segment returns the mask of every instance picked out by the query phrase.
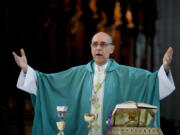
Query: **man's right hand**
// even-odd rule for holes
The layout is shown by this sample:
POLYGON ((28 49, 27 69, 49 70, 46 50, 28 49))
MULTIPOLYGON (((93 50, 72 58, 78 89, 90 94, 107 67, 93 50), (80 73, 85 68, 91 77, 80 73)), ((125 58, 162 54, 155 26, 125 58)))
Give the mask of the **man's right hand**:
POLYGON ((20 52, 21 52, 21 56, 19 56, 14 52, 11 53, 13 54, 16 64, 25 72, 23 73, 27 73, 28 64, 27 63, 27 59, 25 55, 24 49, 21 49, 20 52))

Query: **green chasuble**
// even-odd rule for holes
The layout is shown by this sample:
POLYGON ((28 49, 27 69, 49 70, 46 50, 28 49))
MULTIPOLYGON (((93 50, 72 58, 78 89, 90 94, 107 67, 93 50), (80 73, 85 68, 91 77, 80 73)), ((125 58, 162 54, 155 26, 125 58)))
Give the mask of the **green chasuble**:
MULTIPOLYGON (((58 131, 56 124, 59 120, 56 109, 56 106, 64 105, 68 106, 68 110, 67 114, 65 118, 66 125, 64 131, 66 135, 88 135, 88 123, 84 121, 84 113, 90 113, 91 109, 91 102, 88 100, 91 98, 93 82, 94 69, 94 62, 92 59, 87 65, 83 65, 71 68, 65 71, 57 73, 47 74, 36 71, 37 79, 37 95, 31 95, 34 111, 33 135, 57 135, 58 131)), ((159 100, 159 90, 158 77, 157 72, 151 73, 145 70, 117 64, 113 59, 108 60, 108 65, 105 71, 106 72, 106 76, 104 88, 103 111, 103 133, 106 129, 105 122, 109 114, 116 105, 123 102, 131 100, 137 102, 142 102, 158 106, 160 105, 159 100)), ((157 125, 159 128, 160 124, 160 112, 156 114, 157 125)))

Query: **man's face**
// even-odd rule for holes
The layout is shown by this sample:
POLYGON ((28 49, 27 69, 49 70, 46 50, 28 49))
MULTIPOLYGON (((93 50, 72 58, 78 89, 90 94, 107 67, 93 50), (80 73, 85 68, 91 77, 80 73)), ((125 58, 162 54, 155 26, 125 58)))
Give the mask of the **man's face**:
POLYGON ((114 50, 114 45, 112 45, 111 41, 110 41, 108 37, 107 39, 107 35, 101 34, 97 34, 99 35, 95 35, 92 40, 91 47, 91 51, 94 61, 95 59, 96 64, 101 66, 102 65, 106 64, 110 56, 110 54, 112 54, 114 50))

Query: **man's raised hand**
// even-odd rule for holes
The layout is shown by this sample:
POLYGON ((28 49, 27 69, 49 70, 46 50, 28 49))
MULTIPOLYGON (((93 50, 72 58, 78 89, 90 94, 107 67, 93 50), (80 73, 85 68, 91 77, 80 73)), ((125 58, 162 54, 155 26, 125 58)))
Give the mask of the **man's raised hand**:
POLYGON ((169 67, 171 63, 173 54, 173 50, 172 47, 169 47, 165 54, 164 55, 163 60, 163 64, 165 72, 168 72, 169 67))
POLYGON ((13 54, 16 64, 25 72, 23 73, 27 73, 28 64, 27 63, 27 59, 25 55, 24 49, 22 49, 20 50, 21 56, 19 56, 14 52, 11 53, 13 54))

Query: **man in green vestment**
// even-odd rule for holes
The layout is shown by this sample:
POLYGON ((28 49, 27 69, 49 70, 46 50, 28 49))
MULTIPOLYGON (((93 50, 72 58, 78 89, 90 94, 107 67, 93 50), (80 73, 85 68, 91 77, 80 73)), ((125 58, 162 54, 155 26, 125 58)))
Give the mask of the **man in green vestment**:
MULTIPOLYGON (((114 60, 109 58, 113 52, 115 47, 112 42, 111 36, 103 32, 99 32, 93 36, 91 46, 91 52, 94 59, 87 64, 75 67, 73 67, 65 71, 51 74, 46 74, 33 69, 27 64, 27 60, 23 49, 21 49, 21 56, 19 56, 13 51, 13 55, 17 64, 22 70, 22 77, 19 77, 17 87, 30 93, 34 110, 33 135, 55 135, 59 132, 56 124, 59 120, 56 108, 58 106, 68 106, 68 111, 65 118, 66 124, 64 131, 67 135, 88 135, 88 124, 84 120, 84 113, 98 113, 98 118, 96 124, 93 125, 93 134, 97 134, 99 135, 103 134, 106 129, 105 122, 109 114, 115 106, 117 104, 127 101, 143 102, 161 107, 159 101, 171 93, 176 88, 172 87, 167 91, 162 89, 163 85, 161 77, 164 75, 159 75, 159 71, 152 73, 143 69, 135 68, 118 64, 114 60), (32 71, 31 78, 29 74, 30 69, 32 71), (22 80, 23 76, 26 79, 22 80)), ((171 62, 173 51, 170 46, 165 54, 163 60, 163 72, 170 74, 169 66, 171 62)), ((156 117, 157 122, 155 126, 160 127, 160 111, 157 112, 156 117)))

